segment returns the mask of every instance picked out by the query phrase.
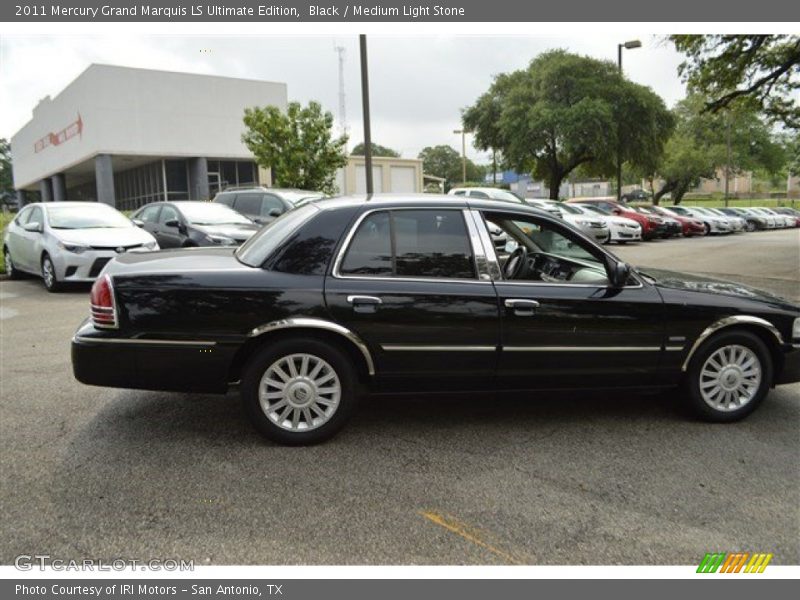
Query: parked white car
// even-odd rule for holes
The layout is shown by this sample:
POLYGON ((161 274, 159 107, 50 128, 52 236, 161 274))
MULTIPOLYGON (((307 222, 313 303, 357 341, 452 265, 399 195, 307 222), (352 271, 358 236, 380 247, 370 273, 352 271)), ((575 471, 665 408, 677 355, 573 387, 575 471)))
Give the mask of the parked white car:
POLYGON ((773 229, 781 227, 782 221, 778 219, 776 215, 764 209, 755 207, 751 207, 746 209, 752 214, 757 215, 762 217, 766 220, 768 229, 773 229))
POLYGON ((664 206, 665 209, 677 215, 696 218, 702 221, 705 225, 707 234, 731 233, 731 226, 727 219, 711 213, 706 213, 696 207, 674 206, 664 206))
POLYGON ((762 213, 766 213, 774 217, 776 222, 776 226, 782 228, 787 228, 795 226, 795 220, 794 218, 775 211, 772 209, 764 207, 757 207, 762 213))
POLYGON ((599 215, 586 215, 582 211, 571 204, 563 203, 558 203, 554 201, 542 201, 547 205, 555 208, 561 211, 563 215, 563 219, 592 239, 601 243, 605 243, 608 239, 610 235, 609 227, 599 215))
POLYGON ((543 209, 560 218, 563 216, 561 211, 548 205, 548 201, 537 199, 524 199, 510 191, 498 188, 490 187, 458 187, 450 189, 447 195, 463 196, 482 199, 490 199, 507 201, 521 203, 525 203, 535 207, 543 209))
POLYGON ((609 237, 605 243, 615 242, 620 244, 624 244, 630 241, 642 241, 642 232, 641 225, 634 220, 619 216, 608 214, 603 214, 602 209, 589 205, 581 205, 576 203, 569 206, 578 210, 583 214, 590 217, 599 218, 605 223, 609 230, 609 237))
POLYGON ((737 215, 729 215, 717 208, 706 208, 705 210, 712 212, 714 214, 728 219, 731 226, 732 231, 737 232, 747 231, 747 221, 743 218, 737 215))
POLYGON ((133 222, 111 206, 95 202, 51 202, 47 203, 36 203, 25 206, 8 226, 3 241, 4 257, 6 273, 13 278, 23 272, 42 277, 46 288, 53 293, 65 282, 90 282, 95 280, 108 262, 122 252, 158 250, 158 244, 153 236, 137 226, 133 222))

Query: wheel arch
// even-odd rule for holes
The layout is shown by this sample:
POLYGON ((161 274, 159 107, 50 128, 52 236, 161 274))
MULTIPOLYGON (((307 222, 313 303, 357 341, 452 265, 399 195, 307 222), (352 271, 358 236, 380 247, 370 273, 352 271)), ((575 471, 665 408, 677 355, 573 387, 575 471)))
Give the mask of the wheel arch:
POLYGON ((782 358, 781 347, 783 340, 779 330, 770 322, 762 318, 749 315, 735 315, 718 320, 710 325, 698 336, 682 364, 681 371, 686 372, 696 351, 708 340, 718 333, 730 331, 732 329, 749 332, 757 336, 766 346, 770 353, 773 363, 774 377, 778 374, 782 366, 782 358))
POLYGON ((266 343, 294 337, 313 337, 327 342, 340 348, 353 360, 360 381, 366 381, 375 375, 375 367, 371 352, 366 344, 359 336, 342 325, 322 319, 307 317, 295 317, 271 322, 255 328, 248 334, 248 338, 235 354, 229 370, 229 381, 239 381, 243 367, 254 353, 266 343))

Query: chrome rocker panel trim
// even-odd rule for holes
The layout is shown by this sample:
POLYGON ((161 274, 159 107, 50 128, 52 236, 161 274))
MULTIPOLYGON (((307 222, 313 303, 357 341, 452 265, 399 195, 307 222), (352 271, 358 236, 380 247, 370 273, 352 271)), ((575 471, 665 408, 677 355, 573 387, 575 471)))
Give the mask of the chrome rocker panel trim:
POLYGON ((305 317, 294 317, 268 323, 255 328, 249 332, 248 337, 253 338, 270 332, 294 328, 309 328, 325 330, 335 333, 343 337, 352 343, 361 353, 366 363, 368 373, 371 377, 375 375, 374 361, 368 347, 361 338, 345 327, 336 323, 317 318, 305 317))

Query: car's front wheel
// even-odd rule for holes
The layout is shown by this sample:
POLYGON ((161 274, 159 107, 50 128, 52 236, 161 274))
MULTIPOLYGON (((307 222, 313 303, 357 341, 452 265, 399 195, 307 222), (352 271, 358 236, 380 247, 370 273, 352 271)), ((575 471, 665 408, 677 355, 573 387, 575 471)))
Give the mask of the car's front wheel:
POLYGON ((21 273, 15 268, 12 257, 7 246, 3 248, 4 258, 4 262, 5 272, 7 276, 11 279, 18 279, 21 277, 21 273))
POLYGON ((746 331, 731 331, 721 333, 706 341, 693 356, 687 375, 687 394, 690 406, 697 415, 706 420, 718 422, 730 422, 739 420, 750 414, 767 395, 772 379, 773 369, 770 353, 764 342, 755 335, 746 331))
POLYGON ((55 267, 49 255, 45 254, 42 259, 41 266, 42 277, 46 288, 49 292, 57 292, 61 290, 62 284, 58 280, 55 267))
POLYGON ((334 436, 351 417, 357 401, 355 372, 346 355, 335 346, 314 338, 283 339, 266 346, 249 361, 242 376, 241 391, 245 409, 253 425, 267 438, 285 445, 307 445, 322 442, 334 436))

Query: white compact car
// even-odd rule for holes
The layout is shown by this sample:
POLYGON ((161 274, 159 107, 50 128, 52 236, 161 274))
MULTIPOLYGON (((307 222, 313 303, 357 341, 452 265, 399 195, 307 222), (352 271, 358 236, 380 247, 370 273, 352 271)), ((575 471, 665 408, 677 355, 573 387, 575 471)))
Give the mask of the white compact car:
POLYGON ((564 202, 542 201, 546 205, 556 208, 562 212, 564 220, 584 233, 585 235, 598 242, 603 243, 607 241, 610 235, 609 227, 600 215, 587 215, 573 205, 564 202))
POLYGON ((560 219, 563 213, 557 208, 548 205, 548 201, 536 199, 523 199, 512 192, 503 189, 490 187, 457 187, 449 190, 448 195, 453 195, 484 199, 502 200, 520 203, 524 203, 547 211, 560 219))
POLYGON ((731 226, 732 231, 737 232, 747 231, 747 223, 745 219, 739 216, 727 214, 719 209, 717 208, 707 208, 706 210, 714 214, 728 219, 731 226))
POLYGON ((584 215, 600 219, 605 223, 609 230, 609 236, 605 243, 615 242, 622 244, 632 241, 642 241, 642 232, 641 225, 634 220, 623 217, 610 214, 609 215, 603 214, 599 208, 588 205, 581 205, 576 203, 569 206, 578 210, 584 215))
POLYGON ((55 292, 66 282, 93 282, 109 261, 122 252, 158 250, 158 244, 153 236, 137 226, 120 212, 106 204, 94 202, 51 202, 47 203, 36 203, 25 206, 8 226, 3 241, 4 258, 6 273, 12 278, 23 272, 41 276, 48 291, 55 292))
POLYGON ((794 218, 777 212, 772 209, 764 207, 759 207, 759 210, 763 213, 769 214, 775 218, 776 226, 780 228, 787 228, 795 226, 795 222, 794 218))

